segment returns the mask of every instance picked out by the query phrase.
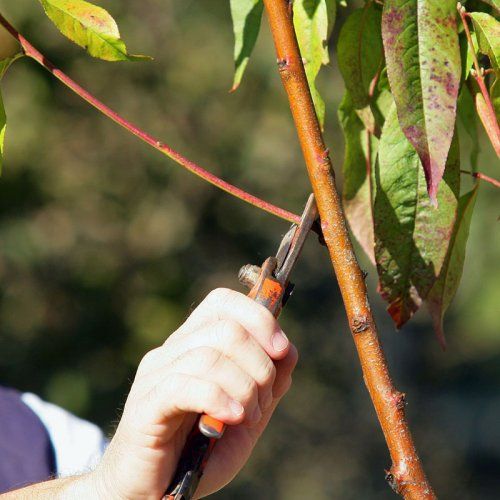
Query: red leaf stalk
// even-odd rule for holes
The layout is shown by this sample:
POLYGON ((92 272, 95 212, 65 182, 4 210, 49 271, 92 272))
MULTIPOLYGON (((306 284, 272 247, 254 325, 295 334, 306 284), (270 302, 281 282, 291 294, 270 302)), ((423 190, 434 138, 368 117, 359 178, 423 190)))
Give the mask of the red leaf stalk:
POLYGON ((459 1, 457 8, 463 24, 469 47, 472 53, 473 57, 474 70, 471 70, 471 74, 474 78, 478 85, 483 99, 475 98, 477 112, 493 147, 498 157, 500 157, 500 127, 497 120, 495 111, 487 88, 484 79, 484 70, 479 65, 472 39, 467 20, 467 14, 465 9, 459 1))
POLYGON ((96 109, 132 134, 162 153, 192 173, 213 185, 234 196, 250 204, 287 221, 295 223, 300 222, 300 216, 274 205, 251 194, 227 182, 193 162, 127 120, 107 106, 73 80, 62 71, 56 67, 27 40, 0 14, 0 23, 20 44, 25 55, 31 58, 41 65, 61 82, 96 109))
POLYGON ((435 499, 434 494, 421 465, 405 416, 405 395, 395 389, 391 379, 368 301, 364 277, 355 257, 347 229, 340 198, 336 190, 334 176, 328 150, 325 146, 309 89, 293 25, 291 2, 284 0, 264 0, 277 52, 279 70, 287 95, 322 221, 322 228, 345 305, 350 327, 358 353, 365 382, 372 400, 392 458, 392 466, 386 476, 393 489, 407 499, 435 499))
POLYGON ((478 179, 485 181, 498 188, 500 188, 500 181, 499 181, 480 172, 470 172, 466 170, 461 170, 461 173, 470 175, 475 178, 478 179))

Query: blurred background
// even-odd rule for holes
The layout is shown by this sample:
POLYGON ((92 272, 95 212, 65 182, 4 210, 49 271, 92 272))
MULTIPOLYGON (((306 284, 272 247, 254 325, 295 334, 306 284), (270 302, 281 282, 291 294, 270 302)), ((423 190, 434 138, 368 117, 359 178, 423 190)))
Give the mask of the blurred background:
MULTIPOLYGON (((113 432, 138 362, 146 351, 162 343, 212 287, 239 287, 236 276, 240 265, 260 262, 274 251, 288 225, 247 205, 202 182, 105 119, 29 59, 15 64, 1 85, 8 117, 6 158, 0 183, 0 383, 36 393, 113 432)), ((113 64, 93 60, 62 37, 43 14, 38 2, 1 0, 1 12, 56 64, 120 113, 214 173, 272 202, 299 213, 310 191, 288 108, 275 66, 275 55, 266 21, 241 89, 231 94, 233 38, 228 0, 140 1, 99 0, 115 16, 131 52, 153 55, 153 63, 113 64)), ((376 273, 359 251, 363 267, 369 271, 369 289, 395 385, 407 394, 409 419, 426 469, 441 498, 496 499, 500 490, 500 265, 498 192, 483 184, 473 220, 465 270, 459 293, 447 316, 448 352, 440 352, 425 310, 400 332, 396 332, 376 291, 376 273)), ((390 466, 388 453, 366 390, 326 251, 312 237, 294 275, 296 291, 281 321, 302 354, 292 388, 247 467, 230 486, 213 497, 221 499, 382 499, 394 497, 384 480, 384 469, 390 466)), ((333 55, 338 29, 332 44, 332 63, 321 72, 319 86, 327 102, 326 137, 339 178, 344 144, 335 113, 344 90, 333 55)), ((481 131, 480 171, 498 175, 492 150, 481 131)), ((0 51, 10 50, 11 42, 2 32, 0 51)), ((352 6, 338 10, 339 27, 352 6)), ((464 159, 471 144, 463 139, 464 159)))

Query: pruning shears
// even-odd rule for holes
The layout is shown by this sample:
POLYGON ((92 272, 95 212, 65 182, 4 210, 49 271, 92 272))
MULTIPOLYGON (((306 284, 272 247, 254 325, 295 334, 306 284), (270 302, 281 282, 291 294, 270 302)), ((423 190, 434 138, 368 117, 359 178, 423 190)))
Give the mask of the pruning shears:
MULTIPOLYGON (((318 227, 314 228, 318 221, 318 211, 314 197, 311 193, 299 224, 294 224, 284 236, 275 257, 270 257, 265 260, 262 266, 247 265, 241 268, 239 275, 240 282, 251 289, 248 296, 258 303, 264 306, 277 318, 292 293, 294 285, 289 281, 291 273, 299 257, 310 230, 314 229, 321 236, 321 231, 318 227)), ((217 442, 223 435, 225 428, 225 424, 205 414, 200 416, 188 437, 172 482, 165 494, 164 500, 191 500, 196 490, 212 451, 217 442)))

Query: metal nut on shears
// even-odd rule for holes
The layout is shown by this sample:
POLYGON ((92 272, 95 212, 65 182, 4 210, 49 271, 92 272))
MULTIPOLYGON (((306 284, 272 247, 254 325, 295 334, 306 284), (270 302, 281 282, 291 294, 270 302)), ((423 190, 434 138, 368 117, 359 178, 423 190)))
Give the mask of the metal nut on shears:
POLYGON ((250 289, 256 284, 261 272, 261 267, 256 265, 248 264, 242 267, 239 272, 238 277, 240 283, 250 289))

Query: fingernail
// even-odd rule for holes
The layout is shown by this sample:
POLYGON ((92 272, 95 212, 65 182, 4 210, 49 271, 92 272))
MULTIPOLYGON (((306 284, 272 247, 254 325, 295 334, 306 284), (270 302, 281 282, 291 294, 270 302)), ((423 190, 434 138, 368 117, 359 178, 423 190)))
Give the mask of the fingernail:
POLYGON ((277 351, 281 351, 285 350, 288 346, 289 342, 288 338, 282 330, 280 330, 273 335, 272 340, 272 344, 275 350, 277 351))
POLYGON ((250 421, 253 423, 257 423, 262 417, 262 413, 259 406, 257 405, 254 410, 250 418, 250 421))
POLYGON ((229 404, 229 406, 232 412, 235 416, 239 417, 243 414, 244 410, 243 406, 237 401, 235 400, 231 400, 229 404))

